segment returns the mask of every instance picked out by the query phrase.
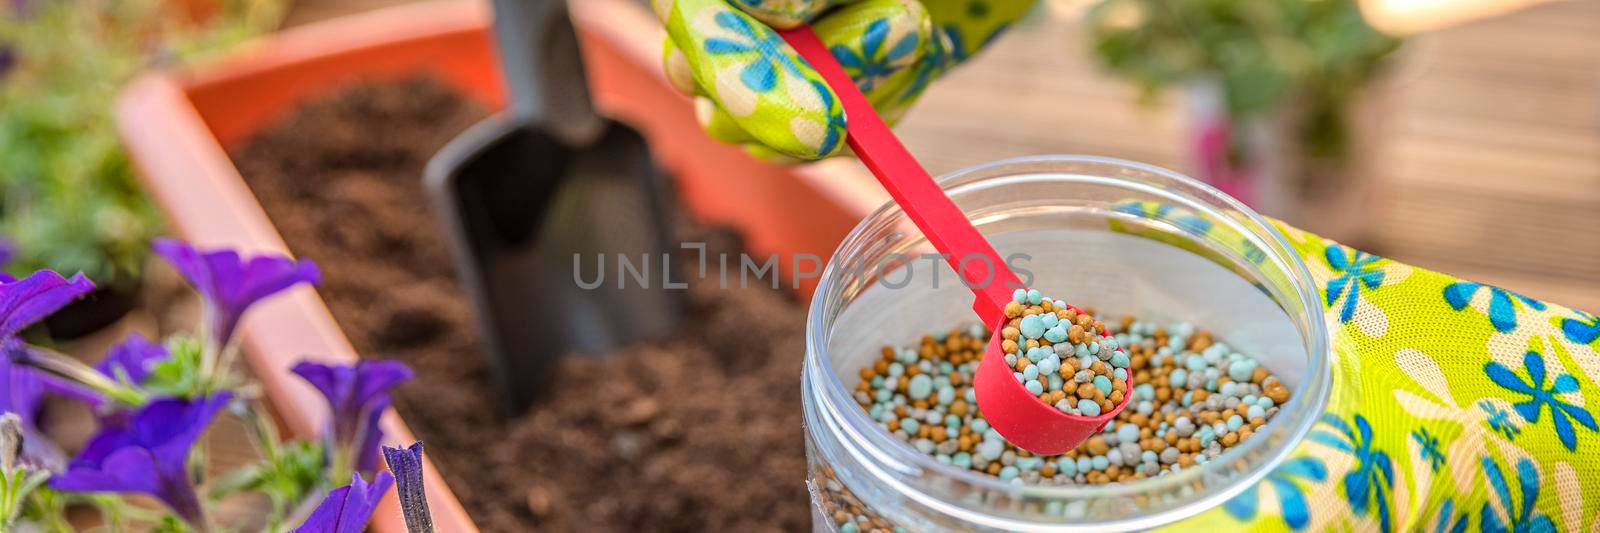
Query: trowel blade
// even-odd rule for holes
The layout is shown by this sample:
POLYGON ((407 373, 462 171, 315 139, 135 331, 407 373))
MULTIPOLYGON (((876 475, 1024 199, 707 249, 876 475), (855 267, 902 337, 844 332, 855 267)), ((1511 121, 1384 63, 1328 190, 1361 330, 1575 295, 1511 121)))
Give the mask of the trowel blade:
POLYGON ((604 353, 635 342, 662 338, 671 333, 679 315, 679 299, 662 278, 668 252, 667 186, 652 162, 644 139, 627 127, 611 122, 597 143, 577 150, 536 129, 515 124, 498 116, 466 132, 431 161, 427 178, 438 214, 452 240, 459 279, 474 304, 488 356, 511 410, 518 411, 530 404, 547 384, 555 362, 566 352, 604 353), (623 273, 618 264, 624 257, 634 269, 623 273))

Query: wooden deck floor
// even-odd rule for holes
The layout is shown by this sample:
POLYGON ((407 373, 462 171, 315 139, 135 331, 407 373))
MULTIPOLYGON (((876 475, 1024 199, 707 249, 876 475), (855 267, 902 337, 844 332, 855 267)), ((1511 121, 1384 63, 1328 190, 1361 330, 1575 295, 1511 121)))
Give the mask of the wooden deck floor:
MULTIPOLYGON (((1600 36, 1600 2, 1568 0, 1416 38, 1394 83, 1397 101, 1386 134, 1385 157, 1379 164, 1383 196, 1370 215, 1379 218, 1378 251, 1397 260, 1503 286, 1539 298, 1591 310, 1600 309, 1600 36)), ((935 86, 898 130, 910 147, 936 173, 1010 156, 1066 153, 1116 156, 1183 170, 1182 124, 1173 101, 1155 108, 1138 104, 1130 87, 1097 71, 1077 30, 1075 1, 1056 1, 1055 6, 997 42, 992 49, 935 86)))

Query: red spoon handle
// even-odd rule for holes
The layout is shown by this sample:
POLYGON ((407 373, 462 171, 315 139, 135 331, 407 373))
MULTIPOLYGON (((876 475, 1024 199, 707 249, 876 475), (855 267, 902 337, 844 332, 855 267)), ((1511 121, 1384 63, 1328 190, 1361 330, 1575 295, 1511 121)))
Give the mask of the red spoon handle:
POLYGON ((996 251, 896 137, 825 45, 810 27, 802 26, 779 33, 822 77, 839 98, 847 119, 847 143, 861 160, 975 294, 973 309, 987 324, 1003 315, 1005 304, 1012 300, 1012 291, 1024 286, 996 251))
MULTIPOLYGON (((973 291, 976 297, 972 308, 984 322, 997 329, 1005 323, 1004 307, 1022 284, 991 245, 898 140, 825 45, 808 26, 779 33, 818 72, 838 96, 848 120, 847 133, 850 147, 973 291)), ((992 335, 973 381, 978 405, 985 419, 1011 443, 1037 454, 1052 455, 1070 451, 1118 415, 1132 399, 1128 394, 1118 406, 1095 417, 1069 415, 1033 396, 1013 375, 1014 370, 1004 361, 1001 334, 992 335)))

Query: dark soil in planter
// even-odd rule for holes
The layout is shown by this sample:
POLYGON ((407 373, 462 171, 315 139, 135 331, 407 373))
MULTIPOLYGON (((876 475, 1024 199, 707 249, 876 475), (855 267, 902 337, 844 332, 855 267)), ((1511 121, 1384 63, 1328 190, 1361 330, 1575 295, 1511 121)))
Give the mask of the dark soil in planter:
MULTIPOLYGON (((303 108, 234 152, 236 163, 294 253, 319 262, 326 279, 320 291, 347 335, 365 357, 401 359, 417 370, 418 380, 401 388, 395 403, 476 521, 486 531, 670 530, 675 531, 797 531, 810 529, 799 388, 805 312, 788 295, 768 289, 721 290, 693 283, 687 293, 692 315, 679 335, 662 343, 638 346, 604 359, 569 357, 562 363, 549 398, 526 415, 502 417, 466 300, 459 291, 443 236, 435 226, 419 179, 425 162, 445 141, 486 114, 436 83, 417 81, 357 87, 303 108)), ((734 238, 693 229, 693 238, 707 238, 711 252, 737 250, 734 238)))

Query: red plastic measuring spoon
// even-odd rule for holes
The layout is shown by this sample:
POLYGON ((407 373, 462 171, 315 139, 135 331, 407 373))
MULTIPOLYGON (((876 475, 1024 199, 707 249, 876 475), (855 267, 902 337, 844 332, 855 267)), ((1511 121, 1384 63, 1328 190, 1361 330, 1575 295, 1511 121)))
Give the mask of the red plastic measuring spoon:
POLYGON ((1011 443, 1034 454, 1053 455, 1070 451, 1098 431, 1128 405, 1133 395, 1129 394, 1114 408, 1093 418, 1067 414, 1029 394, 1005 362, 1000 331, 1007 320, 1003 312, 1015 289, 1024 287, 995 250, 896 137, 827 48, 808 26, 780 32, 781 36, 818 71, 840 99, 847 118, 847 142, 850 147, 975 294, 973 310, 993 331, 973 383, 979 409, 988 423, 1011 443))

